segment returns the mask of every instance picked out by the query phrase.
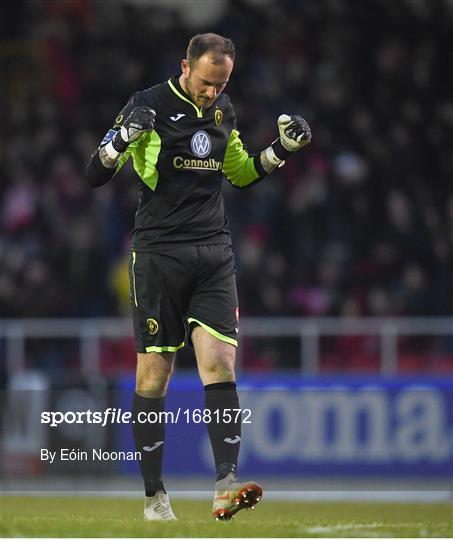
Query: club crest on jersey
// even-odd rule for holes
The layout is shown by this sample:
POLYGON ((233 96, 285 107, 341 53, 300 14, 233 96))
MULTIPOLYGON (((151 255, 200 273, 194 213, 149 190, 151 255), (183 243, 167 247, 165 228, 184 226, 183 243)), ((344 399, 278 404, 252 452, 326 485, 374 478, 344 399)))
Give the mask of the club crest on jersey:
POLYGON ((214 115, 215 123, 218 127, 222 122, 223 118, 223 112, 219 109, 217 109, 214 115))
POLYGON ((114 127, 120 127, 124 118, 124 116, 125 115, 121 114, 115 119, 115 122, 114 127))
POLYGON ((146 321, 148 328, 148 330, 151 335, 155 335, 158 332, 159 328, 158 322, 154 319, 152 318, 148 318, 146 321))
POLYGON ((212 145, 211 140, 208 134, 205 131, 201 130, 197 132, 192 136, 191 144, 191 148, 194 155, 201 158, 208 156, 211 151, 212 145))

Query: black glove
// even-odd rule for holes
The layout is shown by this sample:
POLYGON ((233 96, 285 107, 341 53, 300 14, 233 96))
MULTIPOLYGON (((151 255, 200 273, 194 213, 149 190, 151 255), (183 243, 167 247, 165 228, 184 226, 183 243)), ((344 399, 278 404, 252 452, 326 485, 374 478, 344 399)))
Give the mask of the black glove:
POLYGON ((154 128, 156 114, 154 110, 147 106, 139 106, 134 108, 126 119, 118 132, 117 132, 112 141, 113 147, 117 152, 123 153, 127 148, 129 144, 139 138, 144 133, 148 131, 152 131, 154 128))

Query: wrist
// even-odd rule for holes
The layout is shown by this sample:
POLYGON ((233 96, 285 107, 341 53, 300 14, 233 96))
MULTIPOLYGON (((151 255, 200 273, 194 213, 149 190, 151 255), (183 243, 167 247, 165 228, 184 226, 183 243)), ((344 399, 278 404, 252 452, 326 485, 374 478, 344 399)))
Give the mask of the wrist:
POLYGON ((277 156, 272 146, 272 145, 270 146, 264 150, 264 155, 266 160, 271 166, 271 170, 275 167, 281 165, 284 161, 277 156))
POLYGON ((129 143, 124 140, 122 136, 122 127, 116 134, 113 138, 111 142, 112 143, 112 147, 116 152, 120 153, 120 154, 125 152, 129 144, 129 143))
POLYGON ((292 153, 292 152, 286 149, 282 144, 280 137, 274 141, 270 147, 273 151, 276 157, 276 158, 280 160, 280 162, 286 160, 292 153))
POLYGON ((112 140, 108 142, 108 144, 101 148, 105 153, 106 156, 111 160, 113 160, 113 162, 117 162, 124 151, 125 150, 119 151, 117 148, 117 144, 116 146, 115 142, 113 138, 112 140))

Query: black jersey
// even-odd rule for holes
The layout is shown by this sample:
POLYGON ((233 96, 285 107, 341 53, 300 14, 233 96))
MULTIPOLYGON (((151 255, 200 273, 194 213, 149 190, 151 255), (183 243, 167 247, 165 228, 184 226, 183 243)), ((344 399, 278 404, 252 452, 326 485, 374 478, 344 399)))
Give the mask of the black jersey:
POLYGON ((174 243, 210 244, 219 243, 230 243, 229 229, 221 190, 222 182, 225 177, 236 187, 245 187, 266 176, 258 156, 250 156, 242 143, 236 128, 235 112, 227 94, 222 93, 211 107, 205 110, 198 108, 181 88, 178 78, 174 77, 166 82, 136 93, 131 97, 116 119, 114 126, 102 141, 101 146, 108 143, 134 107, 147 105, 156 111, 155 130, 143 134, 139 139, 130 144, 117 165, 117 172, 131 156, 134 168, 138 175, 139 195, 131 248, 136 251, 147 251, 156 245, 174 243))

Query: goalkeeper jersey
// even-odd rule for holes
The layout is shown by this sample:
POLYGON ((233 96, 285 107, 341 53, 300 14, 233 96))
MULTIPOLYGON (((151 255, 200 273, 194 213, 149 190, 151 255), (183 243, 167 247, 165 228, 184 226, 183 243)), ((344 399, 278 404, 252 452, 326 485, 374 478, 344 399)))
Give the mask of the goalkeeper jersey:
POLYGON ((203 110, 197 107, 180 86, 176 76, 166 82, 133 94, 116 119, 113 128, 108 132, 101 145, 107 144, 135 106, 148 106, 156 111, 155 130, 143 134, 139 139, 130 144, 117 165, 118 172, 131 157, 138 179, 138 205, 132 237, 132 249, 136 251, 148 251, 161 244, 177 243, 204 244, 230 243, 230 233, 221 190, 222 182, 225 177, 236 187, 246 187, 266 176, 258 155, 250 156, 241 140, 237 129, 234 109, 227 94, 222 93, 210 108, 203 110))

